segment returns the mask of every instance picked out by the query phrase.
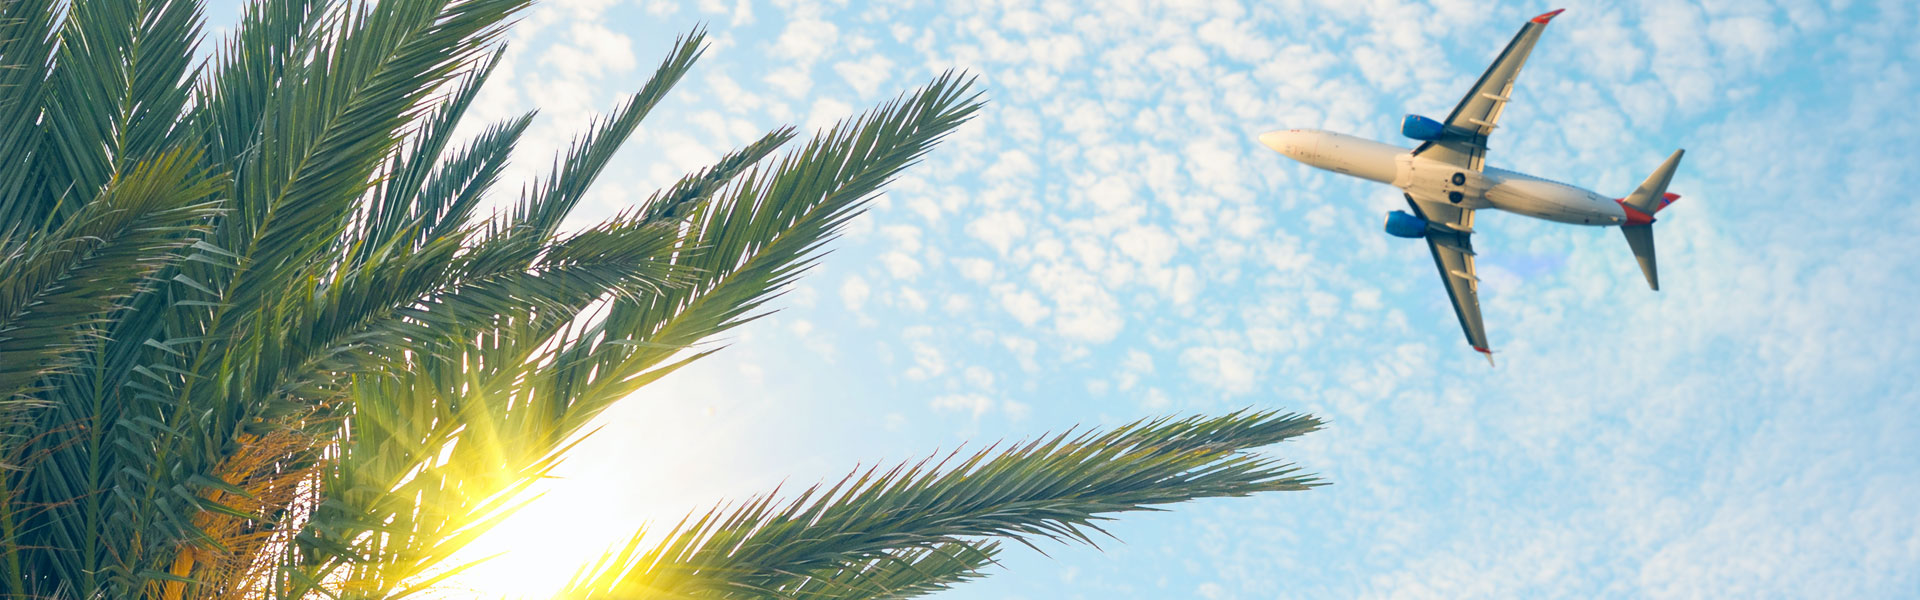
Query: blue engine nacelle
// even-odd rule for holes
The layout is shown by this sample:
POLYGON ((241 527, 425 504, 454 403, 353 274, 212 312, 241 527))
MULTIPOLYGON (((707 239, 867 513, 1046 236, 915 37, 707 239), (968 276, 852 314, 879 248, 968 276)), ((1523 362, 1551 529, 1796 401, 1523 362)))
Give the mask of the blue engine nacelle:
POLYGON ((1409 114, 1403 119, 1402 134, 1408 138, 1425 141, 1434 141, 1440 139, 1445 134, 1445 125, 1424 116, 1409 114))
POLYGON ((1388 212, 1384 227, 1387 234, 1402 238, 1424 238, 1428 228, 1428 222, 1421 218, 1399 210, 1388 212))

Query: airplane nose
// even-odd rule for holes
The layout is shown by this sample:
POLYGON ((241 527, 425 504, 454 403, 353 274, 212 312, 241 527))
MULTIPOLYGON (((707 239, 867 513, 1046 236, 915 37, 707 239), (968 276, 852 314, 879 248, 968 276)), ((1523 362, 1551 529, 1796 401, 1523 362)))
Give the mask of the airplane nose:
POLYGON ((1295 157, 1295 151, 1298 146, 1299 132, 1287 130, 1277 130, 1261 134, 1257 137, 1262 144, 1288 157, 1295 157))
POLYGON ((1261 143, 1274 150, 1284 152, 1284 143, 1289 132, 1283 131, 1270 131, 1259 135, 1258 138, 1261 143))

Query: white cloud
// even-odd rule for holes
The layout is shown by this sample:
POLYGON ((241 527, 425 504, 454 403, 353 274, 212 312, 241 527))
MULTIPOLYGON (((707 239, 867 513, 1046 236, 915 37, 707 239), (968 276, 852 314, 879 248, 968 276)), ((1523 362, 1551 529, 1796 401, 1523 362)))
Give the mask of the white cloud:
MULTIPOLYGON (((773 86, 790 99, 795 99, 805 97, 811 88, 812 81, 809 70, 799 67, 786 67, 772 71, 761 79, 766 83, 773 86)), ((821 116, 818 104, 810 119, 821 116)), ((810 126, 809 129, 817 129, 817 126, 810 126)))
POLYGON ((979 366, 971 366, 966 369, 964 374, 968 383, 974 387, 983 390, 992 388, 994 381, 994 377, 991 371, 979 366))
MULTIPOLYGON (((1055 308, 1054 320, 1056 332, 1069 339, 1099 343, 1112 340, 1126 324, 1117 301, 1107 289, 1091 273, 1061 262, 1038 265, 1029 273, 1029 280, 1045 294, 1055 308)), ((1059 258, 1057 252, 1048 258, 1059 258)))
POLYGON ((850 84, 861 97, 872 97, 878 92, 881 85, 887 81, 894 70, 895 64, 883 55, 876 54, 856 61, 843 61, 834 65, 834 71, 850 84))
POLYGON ((971 281, 982 284, 989 283, 993 280, 996 266, 992 261, 975 258, 962 258, 953 260, 954 265, 962 275, 971 281))
POLYGON ((1208 347, 1197 347, 1184 350, 1180 356, 1181 363, 1187 367, 1190 376, 1195 382, 1217 388, 1233 395, 1243 395, 1253 391, 1258 380, 1260 367, 1253 357, 1236 348, 1208 347))
POLYGON ((642 5, 645 11, 650 15, 656 17, 663 17, 671 15, 678 11, 680 3, 670 0, 643 0, 642 5))
POLYGON ((905 253, 896 251, 887 253, 881 256, 881 262, 888 270, 891 275, 897 279, 906 280, 911 280, 917 277, 922 271, 922 266, 918 261, 905 253))
POLYGON ((1002 407, 1011 421, 1022 421, 1029 417, 1031 413, 1031 406, 1027 404, 1009 399, 1002 402, 1002 407))
POLYGON ((1120 391, 1128 391, 1134 388, 1143 376, 1150 375, 1155 371, 1154 360, 1151 354, 1138 350, 1130 350, 1121 365, 1121 369, 1115 379, 1117 387, 1120 391))
POLYGON ((776 58, 807 65, 827 56, 839 41, 840 31, 836 25, 824 21, 811 19, 802 19, 789 22, 784 30, 776 39, 771 51, 776 58))
POLYGON ((736 28, 753 22, 753 13, 752 0, 735 0, 729 8, 727 0, 699 0, 698 7, 703 13, 727 15, 731 16, 730 25, 736 28))
POLYGON ((995 294, 1004 309, 1024 325, 1030 326, 1047 317, 1051 310, 1032 293, 1003 284, 995 287, 995 294))
POLYGON ((1149 388, 1146 392, 1142 404, 1143 407, 1151 411, 1164 411, 1172 405, 1171 399, 1161 390, 1157 388, 1149 388))
POLYGON ((986 243, 1002 255, 1007 254, 1014 243, 1026 235, 1026 223, 1018 213, 1011 211, 996 211, 975 219, 966 226, 966 231, 969 235, 986 243))
POLYGON ((1194 268, 1188 265, 1181 265, 1172 272, 1172 278, 1165 287, 1168 298, 1176 305, 1186 305, 1199 295, 1204 285, 1194 268))
POLYGON ((1039 368, 1036 359, 1038 344, 1030 339, 1015 335, 1003 335, 1000 339, 1001 345, 1014 356, 1025 372, 1036 372, 1039 368))
POLYGON ((1150 225, 1134 227, 1122 233, 1114 239, 1114 243, 1128 256, 1148 267, 1158 267, 1170 261, 1178 250, 1178 241, 1162 229, 1150 225))
POLYGON ((992 409, 995 401, 985 395, 977 394, 951 394, 937 397, 931 401, 930 406, 937 411, 950 412, 964 412, 977 419, 992 409))
POLYGON ((915 380, 922 380, 940 376, 947 371, 948 360, 940 350, 929 344, 922 342, 916 342, 911 345, 913 364, 906 372, 907 378, 915 380))
POLYGON ((570 44, 557 44, 552 46, 542 55, 541 64, 562 74, 574 77, 599 77, 609 72, 620 73, 633 69, 637 64, 632 49, 631 41, 627 36, 593 23, 574 23, 569 32, 570 44))
POLYGON ((1225 590, 1220 584, 1213 582, 1206 582, 1199 585, 1194 592, 1200 596, 1208 600, 1222 600, 1230 597, 1225 590))
POLYGON ((841 297, 848 310, 857 313, 862 311, 867 300, 871 294, 871 288, 864 279, 856 275, 851 275, 843 282, 840 291, 841 297))
POLYGON ((927 307, 928 303, 924 296, 917 290, 910 288, 900 288, 897 294, 898 305, 911 311, 916 312, 924 311, 927 307))
POLYGON ((824 98, 815 102, 804 124, 804 129, 811 131, 823 131, 832 127, 835 123, 855 116, 853 107, 848 103, 828 98, 824 98))

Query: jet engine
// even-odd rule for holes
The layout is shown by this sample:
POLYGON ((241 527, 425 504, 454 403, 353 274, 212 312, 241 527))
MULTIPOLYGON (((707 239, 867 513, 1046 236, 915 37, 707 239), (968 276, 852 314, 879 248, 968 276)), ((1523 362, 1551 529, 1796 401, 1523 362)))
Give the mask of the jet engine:
POLYGON ((1409 214, 1404 211, 1395 210, 1388 213, 1384 225, 1384 229, 1388 234, 1402 238, 1420 238, 1425 237, 1428 227, 1428 222, 1420 217, 1409 214))
POLYGON ((1445 126, 1441 123, 1420 115, 1409 114, 1403 119, 1402 134, 1408 138, 1425 141, 1434 141, 1440 139, 1445 133, 1445 126))

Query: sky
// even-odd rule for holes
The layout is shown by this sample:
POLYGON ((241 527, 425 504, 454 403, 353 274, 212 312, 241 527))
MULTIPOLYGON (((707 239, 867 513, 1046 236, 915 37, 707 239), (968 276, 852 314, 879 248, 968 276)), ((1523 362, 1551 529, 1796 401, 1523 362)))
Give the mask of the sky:
MULTIPOLYGON (((1920 327, 1910 303, 1920 296, 1920 210, 1906 192, 1920 126, 1909 109, 1920 94, 1920 8, 1908 2, 1758 0, 1526 3, 1397 0, 930 2, 551 0, 539 4, 509 33, 510 51, 466 127, 541 110, 500 190, 535 177, 587 122, 639 87, 679 34, 705 23, 713 36, 710 51, 643 127, 580 210, 580 223, 602 218, 780 124, 817 129, 957 68, 976 74, 989 102, 981 115, 894 184, 769 318, 727 335, 726 349, 613 408, 535 504, 481 545, 507 554, 451 586, 530 595, 638 527, 774 488, 836 478, 858 466, 1158 415, 1217 414, 1245 407, 1312 412, 1329 427, 1269 451, 1333 482, 1315 490, 1183 504, 1170 513, 1128 515, 1112 528, 1119 542, 1009 550, 989 578, 934 596, 943 600, 1125 598, 1789 597, 1913 598, 1920 588, 1920 327), (1402 114, 1444 116, 1528 17, 1563 6, 1523 70, 1489 151, 1488 163, 1623 196, 1677 147, 1689 151, 1670 189, 1685 197, 1659 216, 1661 292, 1649 291, 1619 233, 1484 212, 1475 227, 1482 301, 1498 367, 1467 348, 1424 245, 1381 232, 1382 213, 1404 206, 1396 189, 1303 167, 1258 144, 1261 131, 1319 128, 1395 143, 1402 114)), ((231 2, 211 8, 212 34, 238 12, 231 2)))

